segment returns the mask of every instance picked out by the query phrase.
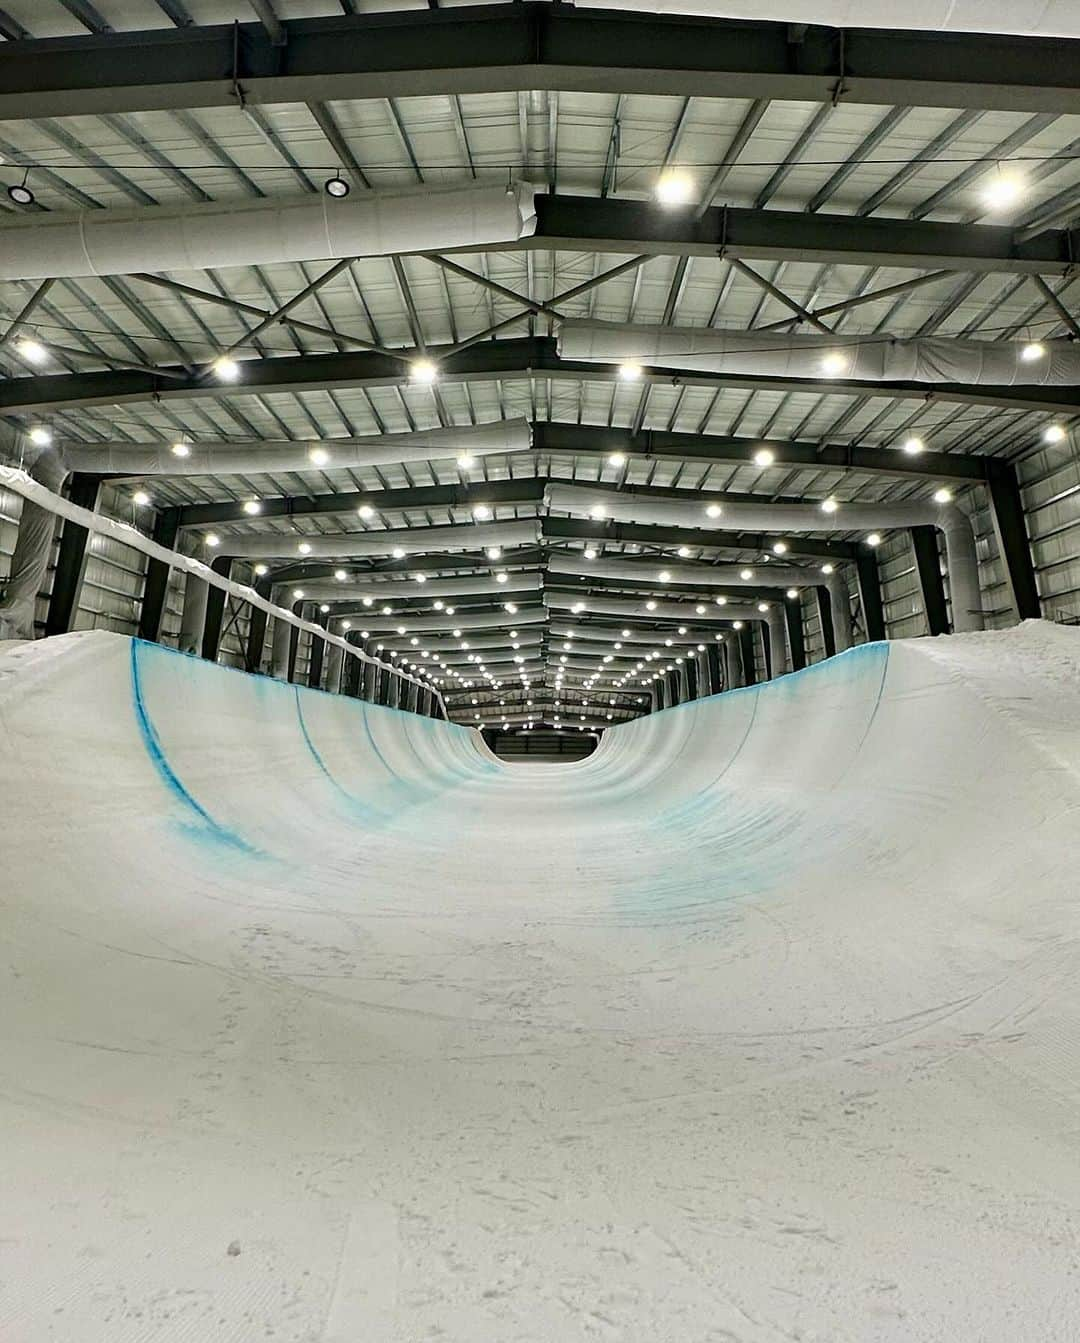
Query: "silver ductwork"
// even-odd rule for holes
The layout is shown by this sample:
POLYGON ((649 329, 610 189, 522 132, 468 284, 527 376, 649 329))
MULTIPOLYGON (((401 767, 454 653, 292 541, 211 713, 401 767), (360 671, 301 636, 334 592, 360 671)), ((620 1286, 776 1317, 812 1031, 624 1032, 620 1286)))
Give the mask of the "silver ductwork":
POLYGON ((826 586, 829 592, 836 651, 844 651, 852 645, 850 602, 846 584, 840 573, 767 563, 748 569, 746 565, 726 563, 714 565, 617 560, 604 558, 593 561, 585 560, 577 551, 553 552, 548 561, 549 573, 649 582, 662 586, 684 584, 700 587, 733 586, 807 587, 826 586), (659 579, 662 572, 670 576, 665 580, 659 579), (749 570, 750 578, 741 577, 749 570))
POLYGON ((325 535, 302 535, 295 533, 276 535, 252 535, 229 534, 222 537, 220 553, 239 558, 309 560, 390 555, 399 548, 408 555, 477 550, 490 546, 536 545, 541 527, 537 518, 486 524, 464 524, 408 529, 393 529, 325 535))
POLYGON ((506 581, 500 584, 494 576, 482 575, 443 579, 433 578, 421 582, 415 579, 389 579, 384 575, 370 582, 341 582, 320 580, 316 582, 305 581, 302 588, 307 599, 322 602, 358 602, 369 596, 377 604, 386 604, 396 599, 483 596, 499 596, 503 594, 537 591, 542 588, 542 578, 537 571, 517 572, 507 571, 506 581))
POLYGON ((747 332, 698 327, 624 324, 570 319, 561 325, 558 335, 558 356, 575 362, 626 363, 693 372, 802 379, 812 381, 895 381, 1006 386, 1074 386, 1080 383, 1080 345, 1064 340, 1041 341, 1042 355, 1031 360, 1023 357, 1031 342, 976 340, 949 337, 835 336, 812 333, 747 332))
POLYGON ((188 476, 271 473, 287 471, 346 470, 467 455, 478 457, 523 452, 531 448, 532 436, 530 422, 521 417, 475 426, 452 427, 352 438, 244 444, 184 442, 185 456, 176 455, 171 444, 111 445, 107 446, 65 443, 59 453, 66 470, 134 476, 188 476))
POLYGON ((515 242, 535 231, 534 187, 524 184, 512 186, 486 185, 401 191, 379 191, 336 199, 324 193, 255 203, 231 201, 32 215, 1 227, 0 279, 9 281, 154 272, 196 271, 219 268, 451 250, 515 242))
POLYGON ((1080 12, 1073 0, 916 0, 899 11, 892 0, 622 0, 617 7, 609 0, 575 0, 576 8, 616 8, 653 14, 693 16, 733 20, 758 20, 818 26, 897 29, 938 32, 971 32, 1066 38, 1080 38, 1080 12))
POLYGON ((545 490, 545 502, 554 511, 599 519, 700 529, 715 526, 760 530, 774 535, 891 529, 930 525, 942 532, 945 542, 954 629, 960 633, 984 628, 973 526, 965 513, 953 503, 940 505, 930 502, 842 504, 835 513, 826 513, 817 505, 723 500, 720 504, 706 496, 694 495, 686 501, 641 493, 632 494, 596 488, 552 484, 545 490), (713 517, 706 510, 711 507, 721 510, 713 517))
POLYGON ((512 614, 499 610, 458 614, 448 618, 444 612, 412 613, 407 616, 369 618, 369 612, 339 613, 350 618, 355 630, 363 620, 363 629, 373 636, 383 633, 423 634, 427 632, 446 633, 450 628, 473 629, 500 629, 506 627, 542 623, 547 619, 544 607, 531 607, 512 614))

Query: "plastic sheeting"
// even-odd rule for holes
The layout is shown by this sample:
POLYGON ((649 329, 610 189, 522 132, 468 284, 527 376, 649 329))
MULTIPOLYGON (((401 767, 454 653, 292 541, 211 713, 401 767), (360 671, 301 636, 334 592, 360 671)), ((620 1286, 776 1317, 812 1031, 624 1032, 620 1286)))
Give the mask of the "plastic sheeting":
POLYGON ((1080 1310, 1075 1254, 1080 1214, 1075 1118, 1080 1101, 1080 973, 1076 881, 1080 858, 1080 630, 1030 625, 1006 633, 868 646, 777 682, 682 706, 609 731, 593 759, 569 766, 498 765, 466 729, 256 678, 103 633, 41 641, 0 658, 0 813, 4 818, 0 1075, 5 1231, 0 1243, 0 1321, 17 1343, 177 1343, 263 1339, 581 1343, 594 1339, 1074 1342, 1080 1310))
POLYGON ((101 210, 33 217, 3 225, 0 247, 0 281, 193 270, 454 249, 515 241, 534 232, 533 186, 484 186, 354 193, 343 200, 320 194, 254 204, 230 202, 155 206, 132 210, 101 210))
POLYGON ((569 320, 561 324, 558 335, 558 356, 580 362, 622 362, 711 373, 824 380, 895 381, 1006 386, 1073 386, 1080 383, 1080 346, 1064 339, 1041 342, 1042 355, 1029 361, 1022 356, 1032 342, 968 340, 957 337, 830 336, 822 334, 728 331, 705 327, 682 327, 569 320))

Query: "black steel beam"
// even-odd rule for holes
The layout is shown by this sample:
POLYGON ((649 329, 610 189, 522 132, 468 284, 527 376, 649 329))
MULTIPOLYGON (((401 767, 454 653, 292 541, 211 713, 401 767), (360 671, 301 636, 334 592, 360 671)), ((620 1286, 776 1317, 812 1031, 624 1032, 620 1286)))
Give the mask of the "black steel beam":
MULTIPOLYGON (((245 648, 245 667, 248 672, 258 672, 261 668, 268 618, 268 613, 260 607, 253 605, 250 610, 248 636, 245 648)), ((272 589, 272 578, 268 575, 256 578, 253 586, 256 593, 265 600, 269 600, 272 589)))
MULTIPOLYGON (((88 529, 67 519, 63 523, 45 625, 45 636, 67 633, 72 629, 85 571, 88 529)), ((70 502, 92 511, 96 508, 101 481, 99 476, 76 472, 69 479, 67 493, 70 502)))
MULTIPOLYGON (((325 646, 324 640, 312 635, 309 664, 308 685, 312 688, 319 688, 321 683, 325 646)), ((314 622, 324 629, 329 625, 329 612, 325 613, 320 610, 313 615, 314 622)))
POLYGON ((1030 544, 1026 530, 1024 509, 1015 467, 996 458, 987 461, 991 469, 988 476, 991 516, 999 552, 1002 559, 1011 600, 1019 619, 1040 618, 1041 608, 1030 544))
MULTIPOLYGON (((209 586, 208 591, 202 643, 202 657, 215 663, 218 655, 227 592, 215 586, 209 586)), ((227 555, 219 555, 214 558, 211 564, 212 571, 227 579, 230 577, 233 560, 227 555)))
MULTIPOLYGON (((401 360, 376 352, 351 351, 242 361, 239 382, 223 383, 175 367, 163 368, 160 376, 128 369, 7 378, 0 386, 0 414, 42 412, 83 405, 132 403, 309 391, 400 386, 403 378, 401 360)), ((923 404, 963 404, 1069 415, 1080 414, 1080 387, 1006 386, 819 378, 717 374, 686 370, 644 368, 640 381, 662 385, 912 400, 923 404)), ((489 383, 508 378, 536 376, 572 382, 613 382, 619 379, 618 365, 560 360, 552 337, 527 337, 519 339, 481 342, 463 349, 429 347, 427 355, 438 363, 443 382, 489 383)))
POLYGON ((856 574, 861 607, 867 640, 872 642, 885 640, 887 636, 882 598, 879 568, 876 554, 860 547, 856 553, 856 574))
POLYGON ((670 547, 683 545, 724 551, 770 553, 776 540, 783 539, 788 545, 788 555, 793 558, 836 559, 855 562, 860 548, 853 543, 820 539, 801 535, 790 536, 781 532, 774 534, 674 527, 547 516, 541 521, 544 540, 578 539, 646 544, 670 547))
POLYGON ((756 657, 754 631, 754 623, 744 623, 743 627, 737 632, 743 664, 744 682, 747 687, 757 683, 756 657))
POLYGON ((689 255, 778 260, 975 272, 997 271, 1021 274, 1065 274, 1071 265, 1071 251, 1080 245, 1080 230, 1048 229, 1031 238, 1009 226, 884 218, 734 207, 711 207, 705 211, 665 210, 650 202, 543 194, 536 197, 537 227, 534 234, 513 247, 534 250, 578 250, 643 255, 689 255))
POLYGON ((716 694, 725 688, 719 647, 714 643, 707 645, 706 652, 710 680, 709 693, 716 694))
POLYGON ((784 607, 790 653, 793 671, 802 670, 807 665, 803 627, 801 600, 786 601, 784 607))
POLYGON ((609 455, 616 452, 631 456, 680 461, 697 461, 736 466, 754 464, 754 456, 764 448, 772 452, 777 466, 848 469, 895 476, 936 479, 942 478, 978 482, 988 479, 987 457, 928 451, 910 457, 898 449, 652 430, 634 431, 627 429, 537 421, 532 424, 534 448, 541 453, 609 455))
MULTIPOLYGON (((169 565, 154 558, 149 558, 146 570, 138 630, 138 636, 144 640, 155 641, 159 639, 162 618, 170 571, 169 565)), ((170 507, 158 513, 151 535, 153 541, 168 549, 174 549, 179 528, 180 508, 170 507)))
POLYGON ((827 587, 822 586, 815 589, 815 594, 825 657, 835 656, 836 650, 834 630, 832 620, 832 606, 831 595, 827 587))
POLYGON ((287 44, 276 44, 262 23, 125 32, 59 39, 28 39, 0 46, 0 120, 176 109, 390 97, 406 90, 414 96, 533 90, 762 99, 903 105, 1072 113, 1080 93, 1080 42, 964 33, 884 31, 572 8, 566 4, 523 3, 287 20, 287 44))
POLYGON ((937 531, 933 526, 917 526, 910 529, 918 577, 929 634, 940 635, 949 633, 947 605, 939 554, 937 531))

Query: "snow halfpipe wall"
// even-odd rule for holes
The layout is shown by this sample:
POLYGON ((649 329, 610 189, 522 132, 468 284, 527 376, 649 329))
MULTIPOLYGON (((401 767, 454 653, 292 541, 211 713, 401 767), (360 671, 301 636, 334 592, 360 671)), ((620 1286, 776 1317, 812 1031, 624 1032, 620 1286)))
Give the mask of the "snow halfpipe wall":
POLYGON ((181 1343, 604 1340, 748 1343, 892 1340, 1075 1340, 1080 1326, 1080 631, 1030 623, 1010 632, 866 646, 779 681, 685 705, 609 731, 593 758, 572 765, 501 764, 468 729, 237 673, 117 635, 82 633, 0 651, 0 1337, 18 1343, 181 1343))

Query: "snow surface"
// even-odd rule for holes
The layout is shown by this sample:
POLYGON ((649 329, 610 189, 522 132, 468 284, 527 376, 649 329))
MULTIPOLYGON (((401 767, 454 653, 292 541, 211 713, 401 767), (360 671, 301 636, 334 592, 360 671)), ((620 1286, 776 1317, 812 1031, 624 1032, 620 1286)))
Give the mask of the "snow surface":
POLYGON ((595 757, 576 765, 499 764, 470 731, 230 671, 118 636, 89 632, 0 652, 0 1336, 6 1343, 299 1340, 339 1343, 603 1340, 735 1343, 962 1340, 1044 1343, 1080 1336, 1080 631, 1030 623, 1010 632, 868 646, 772 684, 690 704, 609 731, 595 757))

